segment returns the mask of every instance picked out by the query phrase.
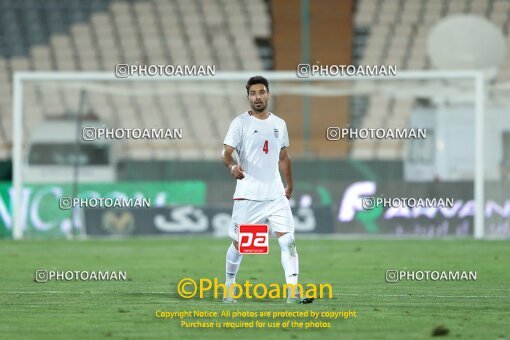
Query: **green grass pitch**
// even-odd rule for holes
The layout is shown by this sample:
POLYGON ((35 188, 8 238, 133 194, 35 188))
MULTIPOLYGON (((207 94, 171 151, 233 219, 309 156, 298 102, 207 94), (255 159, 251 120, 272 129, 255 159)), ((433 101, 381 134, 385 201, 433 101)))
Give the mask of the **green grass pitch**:
MULTIPOLYGON (((433 329, 442 324, 448 331, 447 338, 464 339, 508 339, 510 334, 510 248, 507 241, 441 240, 356 240, 306 239, 297 235, 297 247, 300 258, 300 283, 330 283, 333 287, 334 298, 322 299, 311 305, 288 305, 281 300, 240 300, 236 305, 225 305, 209 296, 203 299, 181 299, 176 292, 177 282, 183 278, 217 278, 223 283, 225 254, 229 241, 225 239, 201 238, 141 238, 137 239, 70 241, 58 240, 0 241, 0 339, 23 338, 59 339, 80 338, 115 338, 130 339, 147 338, 196 339, 214 338, 307 339, 431 339, 433 329), (179 319, 162 319, 155 316, 156 311, 221 311, 227 309, 234 311, 356 311, 356 318, 330 320, 331 327, 327 329, 290 329, 286 328, 232 329, 219 328, 207 329, 181 328, 179 319), (55 281, 44 283, 33 282, 35 269, 62 270, 127 271, 128 281, 55 281), (405 281, 394 283, 385 283, 385 273, 388 269, 411 270, 464 270, 477 272, 477 281, 405 281)), ((248 280, 253 283, 283 283, 279 245, 272 239, 269 255, 245 255, 238 275, 238 284, 248 280)), ((294 318, 283 318, 276 321, 298 320, 294 318)))

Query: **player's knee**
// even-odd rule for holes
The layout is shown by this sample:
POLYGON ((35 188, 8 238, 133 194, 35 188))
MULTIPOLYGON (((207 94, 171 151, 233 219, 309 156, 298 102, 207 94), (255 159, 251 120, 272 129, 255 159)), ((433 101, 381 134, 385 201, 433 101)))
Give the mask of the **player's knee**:
POLYGON ((280 245, 282 251, 290 252, 293 256, 297 253, 295 242, 294 233, 287 233, 278 238, 278 241, 280 245))
POLYGON ((238 242, 234 240, 232 242, 233 247, 238 251, 239 251, 238 244, 238 242))

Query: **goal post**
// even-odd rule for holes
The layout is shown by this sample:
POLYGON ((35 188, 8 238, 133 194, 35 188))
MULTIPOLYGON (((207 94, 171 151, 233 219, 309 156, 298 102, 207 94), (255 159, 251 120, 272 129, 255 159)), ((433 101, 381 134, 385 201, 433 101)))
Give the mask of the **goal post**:
MULTIPOLYGON (((485 150, 484 122, 487 85, 484 73, 480 71, 405 71, 399 71, 396 77, 380 76, 327 76, 315 75, 305 79, 298 78, 295 71, 267 71, 259 73, 269 79, 271 88, 270 92, 277 98, 287 95, 297 95, 302 98, 307 96, 342 97, 380 93, 392 97, 406 96, 412 97, 418 93, 420 97, 426 97, 428 92, 443 95, 430 84, 462 82, 472 87, 473 91, 466 94, 460 89, 453 87, 451 93, 444 96, 459 96, 472 105, 474 114, 474 173, 473 180, 475 209, 473 237, 479 239, 484 237, 485 196, 484 154, 485 150), (413 86, 401 86, 408 81, 413 86), (336 83, 339 86, 329 86, 336 83)), ((127 78, 118 78, 111 72, 16 72, 13 77, 13 159, 12 234, 14 239, 20 239, 24 237, 22 209, 23 203, 22 190, 26 182, 25 175, 27 137, 24 132, 26 128, 26 111, 25 100, 27 84, 51 84, 56 87, 81 89, 81 91, 104 91, 113 96, 124 96, 129 98, 144 95, 143 92, 161 91, 160 96, 165 96, 170 90, 190 94, 202 93, 214 96, 217 92, 230 91, 230 84, 240 88, 255 72, 218 72, 212 77, 192 76, 154 76, 150 77, 134 76, 127 78), (129 84, 134 88, 130 91, 124 87, 116 90, 116 86, 129 84), (143 83, 148 85, 143 90, 135 84, 143 83), (219 84, 229 84, 219 89, 213 87, 219 84), (162 85, 155 84, 163 84, 172 90, 160 89, 162 85), (194 87, 199 83, 204 86, 199 89, 194 87)))

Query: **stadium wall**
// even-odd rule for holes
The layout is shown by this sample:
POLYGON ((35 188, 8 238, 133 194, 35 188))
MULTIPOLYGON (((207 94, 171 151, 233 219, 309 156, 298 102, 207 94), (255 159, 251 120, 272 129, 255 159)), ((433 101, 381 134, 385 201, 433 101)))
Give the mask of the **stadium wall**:
MULTIPOLYGON (((296 70, 297 64, 348 65, 352 63, 353 20, 354 14, 354 0, 330 0, 312 1, 290 0, 288 1, 271 1, 271 9, 273 21, 273 46, 275 70, 296 70)), ((343 97, 319 97, 309 98, 301 96, 283 95, 274 100, 275 112, 279 112, 287 122, 289 135, 302 137, 293 139, 293 148, 295 155, 303 156, 317 155, 321 157, 338 158, 343 158, 348 154, 350 141, 344 140, 334 143, 329 143, 324 137, 324 131, 334 122, 340 126, 345 126, 349 124, 349 98, 343 97), (312 118, 311 112, 320 113, 312 118)))
POLYGON ((12 161, 10 160, 0 160, 0 181, 8 181, 12 180, 12 161))
MULTIPOLYGON (((73 189, 71 184, 41 184, 28 186, 23 190, 21 211, 24 234, 26 238, 53 238, 68 237, 86 232, 92 235, 144 235, 211 234, 224 237, 230 222, 232 189, 219 181, 184 181, 173 181, 98 183, 81 184, 78 189, 79 197, 108 197, 145 198, 151 201, 150 208, 127 208, 123 209, 103 208, 64 209, 58 206, 60 197, 72 195, 73 189)), ((375 181, 371 180, 353 181, 315 180, 297 182, 291 201, 297 233, 325 233, 433 237, 455 236, 468 237, 473 235, 473 219, 475 212, 473 182, 413 183, 396 180, 375 181), (436 198, 451 199, 453 203, 447 207, 402 207, 377 206, 366 209, 362 207, 362 197, 392 198, 436 198)), ((510 237, 510 200, 506 194, 510 188, 510 183, 490 182, 486 186, 492 194, 484 205, 486 236, 510 237)), ((0 238, 10 238, 12 234, 12 216, 10 210, 13 195, 11 182, 0 183, 0 238)))
MULTIPOLYGON (((317 178, 331 180, 350 180, 354 181, 366 179, 395 180, 403 180, 403 162, 399 160, 389 161, 380 161, 374 160, 364 161, 352 160, 292 160, 292 168, 294 181, 313 180, 317 178)), ((228 171, 223 165, 220 159, 216 161, 139 161, 131 160, 118 162, 118 178, 123 181, 160 180, 170 179, 175 180, 187 180, 192 179, 208 181, 227 181, 235 185, 228 171)))

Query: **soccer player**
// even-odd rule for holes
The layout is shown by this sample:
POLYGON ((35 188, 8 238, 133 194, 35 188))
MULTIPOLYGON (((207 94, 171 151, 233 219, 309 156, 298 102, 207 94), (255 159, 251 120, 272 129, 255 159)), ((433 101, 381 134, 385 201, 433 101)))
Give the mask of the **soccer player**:
MULTIPOLYGON (((238 250, 238 230, 240 224, 269 224, 271 232, 276 234, 281 250, 281 260, 287 284, 297 284, 299 271, 298 255, 295 244, 294 233, 294 222, 289 202, 293 189, 290 158, 287 149, 289 142, 287 129, 285 121, 267 110, 270 97, 268 80, 261 76, 256 76, 249 79, 246 85, 247 95, 251 110, 238 115, 232 122, 225 138, 222 155, 224 163, 231 173, 237 180, 234 196, 234 204, 229 235, 233 240, 226 254, 226 278, 227 296, 222 300, 227 303, 237 302, 228 293, 230 286, 234 284, 237 272, 240 266, 243 256, 238 250), (283 173, 286 185, 284 189, 279 170, 283 173), (233 157, 234 149, 238 154, 237 164, 233 157)), ((287 295, 287 303, 313 303, 313 298, 300 298, 296 289, 294 296, 287 295)))

